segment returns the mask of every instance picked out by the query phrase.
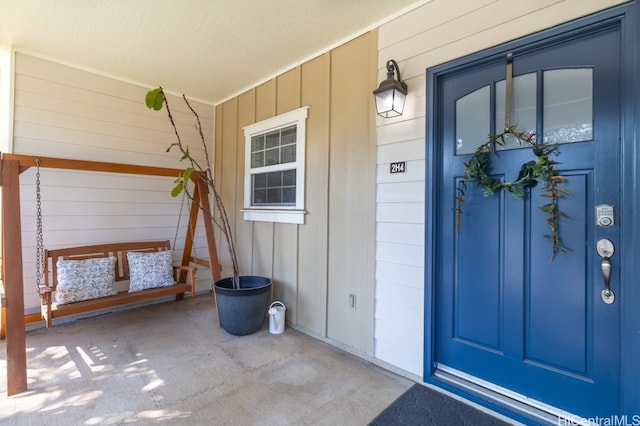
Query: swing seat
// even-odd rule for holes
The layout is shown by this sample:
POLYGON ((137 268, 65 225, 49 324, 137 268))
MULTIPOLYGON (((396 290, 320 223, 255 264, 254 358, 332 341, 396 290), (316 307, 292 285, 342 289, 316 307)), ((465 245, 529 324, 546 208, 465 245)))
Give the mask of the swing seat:
POLYGON ((130 242, 104 244, 48 250, 44 250, 44 285, 40 287, 41 301, 41 312, 47 328, 51 327, 53 318, 56 318, 146 301, 175 295, 175 300, 182 300, 186 291, 193 297, 195 293, 195 277, 196 267, 186 266, 172 266, 170 262, 170 241, 130 242), (85 294, 86 300, 76 301, 72 298, 66 303, 56 303, 56 290, 62 292, 62 286, 58 289, 61 277, 64 286, 69 282, 79 283, 80 289, 65 290, 65 294, 85 294), (105 282, 112 286, 105 291, 93 287, 105 287, 105 282), (72 267, 68 273, 63 270, 68 266, 72 267), (67 261, 84 261, 79 263, 67 261), (86 266, 77 267, 81 264, 86 266))

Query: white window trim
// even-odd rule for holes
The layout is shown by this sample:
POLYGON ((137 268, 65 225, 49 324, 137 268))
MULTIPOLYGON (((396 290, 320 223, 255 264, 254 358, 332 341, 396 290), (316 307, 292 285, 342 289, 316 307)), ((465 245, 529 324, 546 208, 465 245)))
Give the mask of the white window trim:
MULTIPOLYGON (((299 224, 304 224, 305 207, 305 169, 306 119, 308 115, 308 105, 300 108, 244 127, 245 143, 244 207, 243 212, 244 220, 254 221, 275 222, 299 224), (296 136, 296 161, 294 165, 296 169, 296 206, 275 206, 255 207, 251 206, 251 138, 255 135, 286 127, 293 124, 297 125, 296 136)), ((274 171, 280 169, 290 169, 292 164, 288 163, 284 165, 278 165, 259 168, 260 172, 274 171)))

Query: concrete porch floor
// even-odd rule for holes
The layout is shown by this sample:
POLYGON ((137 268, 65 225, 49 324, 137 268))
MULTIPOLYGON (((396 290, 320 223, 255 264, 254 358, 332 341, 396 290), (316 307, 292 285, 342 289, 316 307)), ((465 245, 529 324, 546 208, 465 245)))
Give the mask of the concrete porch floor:
POLYGON ((0 425, 84 425, 164 422, 169 424, 210 425, 286 425, 291 424, 366 425, 415 382, 407 379, 290 328, 281 335, 269 335, 267 324, 257 334, 241 337, 230 336, 218 327, 210 293, 176 303, 170 302, 106 314, 27 333, 28 392, 10 397, 6 397, 6 342, 0 340, 0 425))

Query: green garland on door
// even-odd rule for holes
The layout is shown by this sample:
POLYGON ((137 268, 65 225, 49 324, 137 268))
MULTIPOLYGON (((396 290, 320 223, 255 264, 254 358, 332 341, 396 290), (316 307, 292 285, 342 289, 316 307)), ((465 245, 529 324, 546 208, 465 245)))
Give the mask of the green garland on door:
POLYGON ((568 217, 558 209, 558 201, 564 195, 572 195, 569 191, 561 186, 567 182, 566 178, 561 175, 555 166, 560 163, 550 159, 550 155, 559 155, 559 150, 557 144, 535 143, 535 133, 518 132, 516 126, 512 126, 505 129, 504 133, 488 135, 488 140, 477 148, 469 161, 464 163, 464 175, 456 189, 455 199, 456 227, 459 232, 462 213, 462 206, 467 189, 467 182, 475 180, 485 196, 490 196, 499 190, 509 191, 516 198, 520 199, 524 197, 526 190, 537 186, 539 182, 544 183, 541 196, 549 198, 549 203, 543 205, 538 208, 547 215, 545 220, 550 230, 550 234, 543 235, 552 242, 552 261, 558 252, 569 253, 563 245, 559 233, 559 222, 561 217, 568 217), (496 154, 496 146, 506 146, 506 135, 513 135, 521 145, 529 145, 536 159, 522 164, 517 177, 514 181, 504 182, 491 176, 488 171, 491 165, 491 156, 496 154))

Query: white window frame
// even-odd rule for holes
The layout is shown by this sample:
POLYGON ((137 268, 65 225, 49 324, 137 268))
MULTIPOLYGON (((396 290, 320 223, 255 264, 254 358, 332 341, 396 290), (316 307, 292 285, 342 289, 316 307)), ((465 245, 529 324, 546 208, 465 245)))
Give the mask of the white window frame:
POLYGON ((305 204, 305 159, 306 121, 309 107, 306 106, 244 127, 245 143, 244 205, 243 214, 244 220, 255 221, 303 224, 306 212, 304 208, 305 204), (251 137, 296 124, 296 161, 277 165, 251 168, 251 137), (294 169, 296 169, 296 206, 251 206, 252 192, 252 174, 294 169))

